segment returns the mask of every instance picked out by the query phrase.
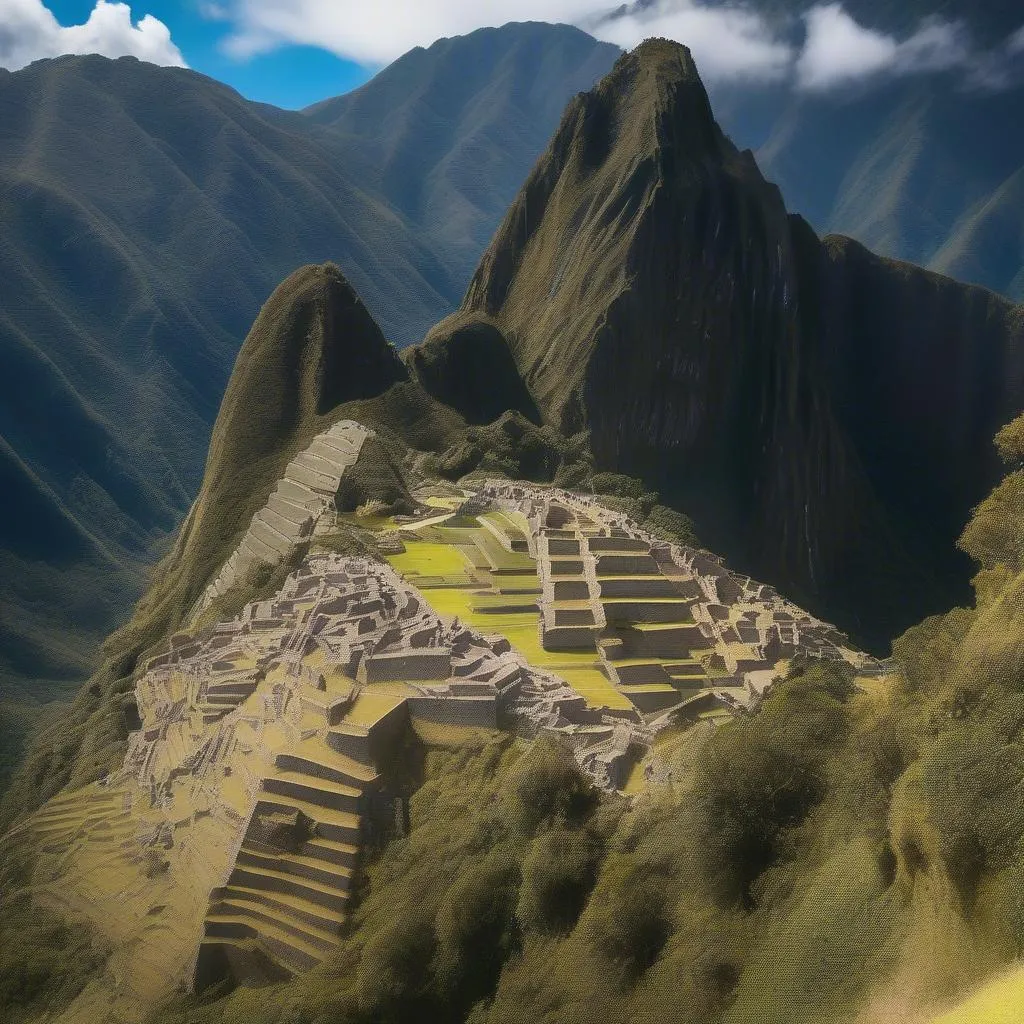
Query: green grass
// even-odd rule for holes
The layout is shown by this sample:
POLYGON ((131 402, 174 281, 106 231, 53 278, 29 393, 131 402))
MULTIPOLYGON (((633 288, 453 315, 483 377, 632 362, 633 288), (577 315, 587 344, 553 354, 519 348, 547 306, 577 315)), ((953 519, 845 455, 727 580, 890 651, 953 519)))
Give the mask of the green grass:
MULTIPOLYGON (((612 685, 599 667, 599 658, 593 653, 550 652, 544 649, 539 640, 540 613, 535 609, 519 611, 488 611, 518 604, 527 605, 536 604, 531 595, 508 595, 476 592, 470 587, 423 586, 420 591, 439 615, 458 618, 467 625, 483 633, 503 635, 531 665, 556 672, 581 693, 591 705, 627 709, 633 706, 612 685)), ((387 556, 390 564, 413 584, 421 577, 433 580, 447 576, 462 576, 466 570, 465 560, 456 545, 431 541, 408 542, 404 554, 387 556)), ((527 582, 536 583, 536 576, 492 576, 494 586, 501 587, 510 583, 521 588, 527 582)))
POLYGON ((394 569, 414 583, 417 576, 462 576, 469 570, 466 560, 457 548, 450 544, 408 541, 406 545, 406 551, 400 554, 390 555, 386 557, 394 569))

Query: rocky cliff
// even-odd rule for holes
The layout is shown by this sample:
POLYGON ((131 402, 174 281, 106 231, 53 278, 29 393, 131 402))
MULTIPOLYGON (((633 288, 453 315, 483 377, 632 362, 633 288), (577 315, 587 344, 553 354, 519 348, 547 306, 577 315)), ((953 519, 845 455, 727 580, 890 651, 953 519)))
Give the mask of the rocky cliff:
POLYGON ((751 572, 764 576, 877 645, 962 594, 968 574, 953 550, 958 531, 994 478, 987 438, 1024 401, 1023 311, 989 293, 875 257, 844 239, 819 240, 802 219, 788 214, 779 191, 763 179, 750 152, 739 152, 717 127, 703 86, 686 47, 650 40, 622 58, 597 88, 576 98, 482 259, 459 311, 431 332, 434 345, 484 323, 501 333, 545 421, 568 433, 587 430, 599 466, 643 476, 695 518, 701 538, 751 572))

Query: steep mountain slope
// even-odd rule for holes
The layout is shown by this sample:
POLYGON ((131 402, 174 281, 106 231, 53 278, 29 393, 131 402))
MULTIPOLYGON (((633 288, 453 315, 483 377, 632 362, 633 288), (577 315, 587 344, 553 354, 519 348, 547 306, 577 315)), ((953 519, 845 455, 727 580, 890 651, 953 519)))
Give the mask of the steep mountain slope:
POLYGON ((0 475, 8 485, 0 518, 0 568, 9 584, 0 597, 0 694, 55 695, 89 673, 95 648, 136 597, 155 548, 176 528, 200 484, 203 452, 238 347, 265 297, 299 264, 342 260, 390 339, 409 344, 456 304, 479 254, 556 122, 563 102, 606 70, 616 51, 577 31, 511 25, 411 55, 353 96, 312 117, 247 102, 230 89, 189 71, 89 56, 43 61, 0 79, 0 277, 4 282, 0 326, 0 475), (421 209, 400 189, 403 181, 418 180, 427 143, 436 171, 425 181, 421 209), (397 88, 407 103, 381 135, 379 112, 394 102, 397 88), (531 92, 523 84, 536 70, 541 88, 531 92), (332 111, 333 127, 317 123, 332 111))
POLYGON ((971 506, 985 494, 996 470, 985 439, 1024 402, 1024 312, 991 294, 882 260, 842 238, 820 243, 802 219, 788 216, 778 189, 764 181, 750 152, 739 153, 718 129, 688 50, 666 42, 648 42, 621 59, 600 86, 571 104, 547 153, 534 169, 482 261, 458 313, 431 332, 432 345, 480 323, 500 331, 544 419, 568 434, 587 429, 598 466, 641 475, 694 517, 701 538, 754 574, 771 580, 879 646, 924 613, 946 606, 966 588, 967 569, 953 554, 953 542, 971 506))
POLYGON ((339 135, 344 152, 358 147, 374 170, 365 185, 375 189, 447 253, 456 278, 467 281, 484 245, 515 195, 535 157, 543 151, 570 96, 593 86, 611 67, 621 50, 568 25, 526 23, 483 29, 409 51, 360 89, 307 108, 309 119, 339 135))
POLYGON ((848 234, 883 255, 907 260, 1020 299, 1024 298, 1020 278, 1024 263, 1024 222, 1018 200, 1024 157, 1024 143, 1015 128, 1020 99, 1019 88, 997 93, 964 89, 960 83, 929 80, 895 83, 845 96, 796 96, 782 89, 759 99, 753 112, 743 91, 723 90, 715 98, 716 112, 734 139, 754 148, 764 174, 779 185, 790 208, 799 210, 817 229, 848 234))

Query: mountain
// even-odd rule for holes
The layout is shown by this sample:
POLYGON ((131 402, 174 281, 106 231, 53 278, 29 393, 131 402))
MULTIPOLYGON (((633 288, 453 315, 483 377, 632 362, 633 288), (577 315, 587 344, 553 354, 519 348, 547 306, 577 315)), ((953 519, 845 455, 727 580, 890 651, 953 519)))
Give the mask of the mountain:
POLYGON ((1024 299, 1024 215, 1019 201, 1024 164, 1024 143, 1014 127, 1020 96, 1019 88, 996 91, 967 88, 958 80, 927 79, 888 82, 884 87, 863 87, 821 96, 795 93, 787 88, 770 88, 755 99, 747 89, 719 88, 712 94, 719 119, 734 140, 755 150, 761 170, 780 187, 789 207, 799 211, 820 231, 848 234, 880 254, 909 261, 971 283, 979 284, 1018 300, 1024 299))
POLYGON ((105 643, 103 668, 35 736, 0 809, 0 1011, 6 1019, 221 1021, 422 1021, 524 1024, 540 1020, 827 1024, 891 1019, 946 1024, 1016 1015, 1024 930, 1022 623, 1024 577, 1024 414, 995 434, 1000 471, 979 432, 1008 405, 1020 407, 1022 311, 988 292, 875 256, 847 237, 818 238, 718 129, 687 49, 655 40, 622 57, 597 88, 575 100, 484 257, 460 310, 400 358, 337 265, 303 266, 275 289, 241 346, 215 426, 199 497, 130 623, 105 643), (941 578, 935 523, 947 505, 970 500, 968 480, 990 479, 958 542, 977 567, 971 601, 910 628, 882 663, 768 585, 637 518, 664 494, 701 513, 701 528, 800 584, 859 601, 879 626, 917 600, 912 569, 941 578), (251 540, 265 556, 207 606, 196 601, 251 540))
POLYGON ((739 152, 719 130, 688 50, 667 42, 648 42, 621 59, 597 89, 572 101, 545 156, 537 163, 482 260, 458 312, 432 331, 430 345, 450 344, 469 328, 499 333, 545 422, 567 435, 587 430, 597 467, 641 477, 693 518, 701 540, 753 575, 768 580, 877 648, 921 616, 948 606, 965 593, 969 572, 954 543, 971 509, 991 489, 997 467, 987 439, 1024 404, 1024 311, 989 292, 879 258, 848 238, 818 239, 802 219, 787 214, 779 189, 764 180, 750 151, 739 152))
POLYGON ((58 695, 89 674, 99 640, 119 623, 143 584, 147 567, 177 528, 202 480, 203 453, 239 346, 266 296, 299 265, 341 260, 390 340, 407 345, 454 307, 499 217, 555 126, 564 101, 605 72, 617 51, 574 29, 511 24, 412 52, 354 94, 303 115, 248 102, 227 87, 190 71, 90 56, 42 61, 0 77, 0 270, 4 284, 0 326, 0 478, 6 495, 0 515, 0 571, 7 582, 0 602, 0 694, 20 699, 58 695), (402 183, 423 180, 416 197, 402 183), (420 174, 427 154, 432 174, 420 174))
POLYGON ((106 639, 90 682, 34 739, 0 809, 0 818, 69 784, 80 785, 99 776, 119 757, 132 722, 134 674, 155 646, 188 621, 199 598, 243 537, 254 513, 263 506, 292 458, 335 421, 352 415, 387 436, 400 431, 428 446, 446 447, 464 422, 456 414, 437 405, 409 380, 406 368, 347 279, 334 264, 300 267, 281 283, 265 303, 240 348, 212 433, 202 485, 169 551, 151 573, 148 588, 129 620, 106 639))
POLYGON ((480 254, 535 159, 544 149, 569 97, 594 85, 610 68, 621 51, 569 26, 543 23, 527 23, 480 30, 411 50, 361 88, 306 109, 309 119, 340 136, 339 156, 356 148, 373 170, 364 184, 380 193, 444 253, 456 279, 467 282, 480 254))

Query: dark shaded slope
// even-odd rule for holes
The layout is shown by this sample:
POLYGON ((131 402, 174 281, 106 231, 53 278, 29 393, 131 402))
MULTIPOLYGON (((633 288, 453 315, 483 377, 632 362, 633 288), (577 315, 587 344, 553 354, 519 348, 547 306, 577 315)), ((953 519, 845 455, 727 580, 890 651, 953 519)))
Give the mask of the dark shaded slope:
POLYGON ((518 412, 535 423, 540 423, 540 414, 518 371, 506 340, 494 325, 486 322, 470 322, 439 338, 429 339, 422 344, 406 350, 406 360, 418 382, 429 395, 457 411, 471 424, 480 425, 492 423, 508 410, 518 412))
POLYGON ((545 420, 567 433, 587 428, 599 465, 642 476, 693 515, 701 538, 756 575, 770 580, 879 646, 921 615, 947 605, 967 584, 952 554, 956 533, 991 481, 987 438, 1024 398, 1021 312, 997 297, 869 256, 841 241, 822 245, 802 220, 788 216, 777 188, 764 182, 750 153, 739 153, 718 130, 689 53, 674 43, 648 42, 622 59, 598 88, 571 104, 548 152, 533 171, 481 263, 459 313, 435 329, 430 342, 441 343, 468 324, 490 321, 502 332, 545 420), (928 505, 941 499, 944 510, 921 522, 928 505), (862 354, 871 355, 870 371, 852 373, 862 354))

